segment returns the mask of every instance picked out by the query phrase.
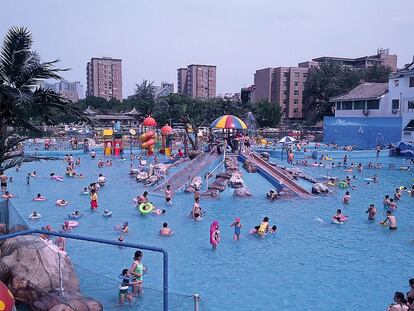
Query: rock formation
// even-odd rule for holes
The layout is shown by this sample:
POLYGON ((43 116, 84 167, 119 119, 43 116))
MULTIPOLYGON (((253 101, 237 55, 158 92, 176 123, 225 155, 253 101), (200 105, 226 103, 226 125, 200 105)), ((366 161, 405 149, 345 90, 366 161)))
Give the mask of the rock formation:
POLYGON ((1 256, 0 263, 0 278, 10 289, 17 300, 29 306, 32 310, 39 311, 62 311, 66 310, 89 311, 99 311, 103 310, 103 306, 95 300, 83 297, 80 292, 79 281, 69 258, 64 252, 59 252, 58 249, 52 242, 48 242, 34 235, 27 235, 4 240, 0 245, 1 256), (64 296, 60 297, 57 290, 60 286, 59 277, 59 253, 60 253, 60 263, 63 280, 64 296))

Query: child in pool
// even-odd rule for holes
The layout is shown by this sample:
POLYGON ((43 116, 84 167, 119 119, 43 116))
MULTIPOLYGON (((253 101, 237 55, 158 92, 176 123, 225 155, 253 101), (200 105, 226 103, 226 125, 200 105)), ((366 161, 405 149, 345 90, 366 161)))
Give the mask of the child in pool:
POLYGON ((168 229, 168 223, 164 222, 166 223, 163 223, 163 226, 161 230, 160 228, 160 235, 163 236, 169 236, 174 233, 173 232, 169 227, 168 229))
POLYGON ((239 240, 240 238, 240 233, 243 226, 240 221, 240 219, 238 216, 233 223, 231 225, 232 228, 234 225, 234 235, 233 239, 235 240, 239 240))
POLYGON ((167 185, 165 192, 165 201, 167 204, 171 204, 172 202, 172 192, 170 188, 172 187, 169 185, 167 185))
POLYGON ((123 304, 125 301, 126 298, 129 302, 131 302, 133 301, 133 295, 129 293, 129 289, 131 281, 130 282, 130 277, 129 270, 127 269, 123 269, 121 274, 122 280, 121 284, 119 287, 119 304, 123 304))
POLYGON ((277 227, 278 226, 274 225, 269 229, 269 233, 273 234, 277 232, 277 227))
POLYGON ((128 222, 126 222, 128 221, 124 222, 122 228, 121 227, 120 231, 126 234, 126 232, 127 234, 129 230, 128 226, 128 222))

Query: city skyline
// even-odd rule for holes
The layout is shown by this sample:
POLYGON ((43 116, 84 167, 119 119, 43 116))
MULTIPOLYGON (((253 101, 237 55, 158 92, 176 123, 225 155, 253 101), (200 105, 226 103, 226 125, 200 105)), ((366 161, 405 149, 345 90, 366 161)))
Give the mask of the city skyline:
POLYGON ((145 79, 159 83, 163 81, 176 82, 176 69, 193 63, 212 64, 217 66, 217 94, 241 92, 239 88, 253 84, 254 73, 257 69, 271 67, 287 67, 322 56, 353 57, 372 54, 378 48, 390 48, 390 53, 398 54, 398 68, 410 62, 414 52, 408 42, 414 22, 410 15, 414 2, 402 0, 397 3, 383 3, 379 7, 375 1, 336 3, 330 1, 304 2, 299 5, 292 3, 274 3, 270 1, 262 1, 253 6, 248 1, 205 2, 183 1, 178 4, 161 0, 158 6, 149 1, 133 2, 122 5, 118 2, 76 1, 59 3, 48 0, 36 3, 26 0, 16 2, 5 2, 0 17, 0 37, 2 38, 11 26, 25 26, 33 33, 35 49, 43 56, 42 60, 62 59, 58 66, 73 69, 62 74, 67 81, 79 81, 86 87, 85 64, 93 57, 107 56, 123 60, 123 97, 132 94, 136 84, 145 79), (38 18, 43 10, 48 15, 47 19, 38 18), (117 14, 113 15, 115 6, 117 14), (6 14, 10 10, 14 14, 6 14))

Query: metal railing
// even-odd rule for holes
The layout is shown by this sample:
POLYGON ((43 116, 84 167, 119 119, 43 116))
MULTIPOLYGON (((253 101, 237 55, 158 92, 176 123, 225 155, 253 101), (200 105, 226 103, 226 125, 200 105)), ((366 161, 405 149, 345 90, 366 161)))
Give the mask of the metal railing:
MULTIPOLYGON (((163 248, 147 246, 133 243, 120 242, 97 238, 63 233, 56 232, 52 231, 48 231, 36 229, 31 229, 29 230, 20 231, 3 235, 0 235, 0 241, 3 240, 16 237, 25 235, 38 234, 42 234, 51 236, 62 237, 70 239, 78 240, 97 243, 103 244, 110 245, 120 246, 129 248, 140 249, 162 253, 163 257, 163 311, 168 311, 168 252, 163 248)), ((60 278, 60 284, 62 281, 60 278)))

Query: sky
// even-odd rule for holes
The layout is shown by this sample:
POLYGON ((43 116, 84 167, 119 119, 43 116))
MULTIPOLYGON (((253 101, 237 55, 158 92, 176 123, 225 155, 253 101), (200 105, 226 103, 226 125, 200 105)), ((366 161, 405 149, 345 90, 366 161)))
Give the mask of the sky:
POLYGON ((176 69, 193 63, 217 65, 217 94, 240 92, 240 88, 252 84, 254 72, 258 69, 281 66, 297 66, 297 63, 321 56, 356 57, 376 54, 377 48, 390 48, 390 53, 397 54, 399 67, 411 62, 414 52, 412 39, 414 26, 414 0, 383 1, 373 0, 299 0, 295 1, 257 0, 107 0, 19 0, 3 2, 0 11, 0 35, 1 41, 9 28, 13 26, 26 26, 32 32, 35 50, 39 52, 43 61, 60 58, 59 66, 72 69, 62 74, 68 81, 81 81, 86 91, 86 63, 93 57, 107 56, 122 59, 123 73, 123 98, 132 94, 136 84, 145 79, 159 84, 163 81, 174 82, 176 88, 176 69))

